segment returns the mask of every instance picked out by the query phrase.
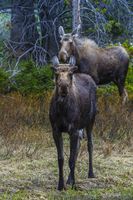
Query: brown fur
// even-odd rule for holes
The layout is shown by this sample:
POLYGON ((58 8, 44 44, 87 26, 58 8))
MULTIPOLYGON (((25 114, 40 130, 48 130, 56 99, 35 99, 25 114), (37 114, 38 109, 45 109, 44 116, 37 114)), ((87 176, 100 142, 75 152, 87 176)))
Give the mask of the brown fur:
POLYGON ((80 144, 80 139, 82 130, 80 129, 86 128, 86 132, 88 140, 89 164, 89 168, 88 177, 94 177, 93 171, 92 158, 92 130, 95 118, 96 112, 96 86, 94 81, 89 75, 85 74, 78 73, 72 74, 77 69, 74 65, 73 67, 64 65, 60 65, 56 63, 56 67, 54 67, 55 75, 55 83, 56 87, 51 101, 50 108, 50 120, 52 128, 53 133, 53 137, 56 145, 58 155, 59 175, 58 189, 61 190, 65 188, 64 180, 63 175, 63 164, 64 158, 63 153, 63 149, 62 132, 68 132, 70 136, 70 155, 69 162, 70 172, 67 183, 74 186, 75 182, 75 177, 74 173, 75 169, 75 164, 77 157, 80 144))

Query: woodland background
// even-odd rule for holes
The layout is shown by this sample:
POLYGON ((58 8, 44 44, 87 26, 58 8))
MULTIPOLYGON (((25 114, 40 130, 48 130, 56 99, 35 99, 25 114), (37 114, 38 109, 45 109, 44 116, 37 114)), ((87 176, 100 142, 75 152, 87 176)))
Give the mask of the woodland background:
MULTIPOLYGON (((26 200, 31 199, 82 199, 121 199, 133 199, 133 159, 132 155, 133 149, 133 4, 132 0, 103 0, 99 1, 95 0, 28 0, 0 0, 0 199, 26 200), (76 175, 79 191, 74 191, 69 188, 67 192, 58 194, 55 189, 58 175, 57 167, 55 146, 52 137, 48 116, 50 98, 54 87, 53 78, 53 74, 51 70, 51 59, 53 55, 57 55, 60 47, 60 40, 58 32, 58 26, 63 26, 66 32, 70 32, 81 22, 81 36, 85 36, 96 41, 100 47, 115 45, 121 45, 125 47, 129 54, 130 58, 130 64, 126 81, 126 86, 129 96, 129 100, 123 107, 120 103, 120 100, 116 86, 112 84, 99 87, 97 91, 98 107, 98 112, 94 129, 94 168, 97 174, 97 178, 93 180, 86 180, 87 163, 88 159, 86 145, 86 140, 82 141, 77 167, 76 175), (76 20, 74 17, 77 13, 78 8, 80 12, 76 20)), ((68 162, 69 150, 69 140, 67 135, 64 135, 65 153, 65 158, 68 162)), ((66 165, 64 173, 68 174, 68 168, 66 165)))

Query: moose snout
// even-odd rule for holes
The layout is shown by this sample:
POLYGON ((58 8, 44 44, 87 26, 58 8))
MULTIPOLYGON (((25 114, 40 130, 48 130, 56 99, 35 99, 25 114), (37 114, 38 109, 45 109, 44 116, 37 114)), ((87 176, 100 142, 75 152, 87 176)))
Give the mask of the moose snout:
POLYGON ((61 85, 59 89, 60 96, 64 97, 67 96, 68 92, 68 88, 69 89, 67 85, 65 84, 66 85, 61 85))
POLYGON ((60 50, 59 55, 59 60, 64 61, 62 62, 66 62, 68 58, 68 55, 67 51, 63 50, 60 50))

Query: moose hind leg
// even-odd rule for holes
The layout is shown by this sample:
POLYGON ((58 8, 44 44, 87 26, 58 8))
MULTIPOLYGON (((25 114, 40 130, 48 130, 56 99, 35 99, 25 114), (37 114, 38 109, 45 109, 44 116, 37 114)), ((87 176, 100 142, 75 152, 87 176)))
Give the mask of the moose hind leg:
POLYGON ((122 104, 124 105, 128 100, 128 94, 125 88, 124 87, 122 98, 122 104))
POLYGON ((75 169, 75 164, 77 159, 78 153, 80 146, 80 138, 78 133, 73 133, 75 134, 71 134, 70 137, 70 154, 69 163, 70 173, 68 177, 67 184, 71 184, 72 185, 72 189, 75 185, 75 173, 74 175, 75 169))
POLYGON ((57 150, 58 158, 59 175, 58 188, 58 190, 62 190, 65 189, 64 181, 63 172, 64 157, 63 154, 63 144, 62 135, 61 133, 53 132, 53 136, 57 150))
POLYGON ((92 130, 93 124, 90 125, 92 126, 87 127, 87 132, 88 146, 89 160, 89 167, 88 178, 94 178, 95 176, 93 172, 93 147, 92 134, 92 130))
POLYGON ((117 84, 119 92, 119 94, 122 99, 122 104, 124 105, 128 99, 128 94, 125 88, 124 87, 124 83, 122 82, 118 82, 117 84))

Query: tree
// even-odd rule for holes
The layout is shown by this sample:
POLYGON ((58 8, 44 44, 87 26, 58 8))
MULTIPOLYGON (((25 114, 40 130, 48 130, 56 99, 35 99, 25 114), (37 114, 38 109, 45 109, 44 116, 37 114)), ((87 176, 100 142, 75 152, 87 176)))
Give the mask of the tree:
POLYGON ((67 32, 71 32, 72 29, 75 30, 79 24, 82 25, 82 33, 83 35, 95 40, 99 45, 104 46, 110 43, 115 42, 123 42, 126 38, 133 43, 133 7, 132 0, 103 0, 99 1, 95 0, 32 0, 0 0, 1 12, 6 12, 11 13, 11 23, 12 24, 8 23, 10 32, 10 41, 8 41, 10 48, 17 57, 17 65, 21 58, 32 56, 38 65, 43 65, 49 61, 53 55, 57 55, 59 48, 59 41, 58 28, 61 24, 67 32))
POLYGON ((99 1, 93 0, 81 0, 82 7, 81 11, 82 29, 84 34, 92 39, 93 39, 99 44, 103 46, 109 43, 121 41, 122 42, 126 39, 132 40, 131 39, 133 23, 133 13, 131 9, 133 6, 131 6, 131 0, 103 0, 99 1))
POLYGON ((72 0, 72 19, 73 17, 72 24, 72 29, 74 30, 79 26, 77 25, 81 25, 80 12, 80 0, 72 0))
POLYGON ((39 35, 37 29, 37 28, 34 11, 34 0, 14 0, 12 1, 11 20, 11 27, 10 40, 10 44, 14 52, 20 52, 26 56, 29 54, 27 53, 33 51, 34 45, 39 43, 38 42, 39 35))
POLYGON ((38 4, 38 9, 40 22, 41 36, 41 43, 43 47, 46 51, 48 56, 47 55, 47 60, 58 53, 59 45, 58 29, 61 19, 62 15, 64 12, 65 5, 64 0, 50 0, 52 1, 46 0, 40 0, 38 4))

